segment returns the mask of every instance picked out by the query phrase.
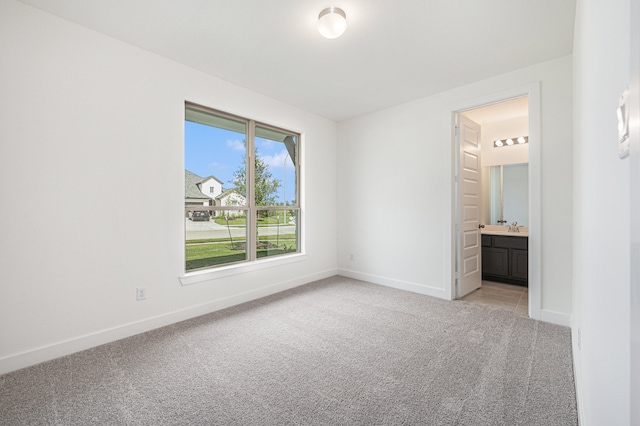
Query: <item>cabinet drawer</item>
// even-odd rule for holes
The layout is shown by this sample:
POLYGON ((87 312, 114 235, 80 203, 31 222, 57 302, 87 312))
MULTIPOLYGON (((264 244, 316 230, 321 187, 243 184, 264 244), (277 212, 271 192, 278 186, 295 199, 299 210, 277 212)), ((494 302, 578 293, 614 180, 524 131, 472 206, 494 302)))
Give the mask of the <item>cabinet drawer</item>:
POLYGON ((511 237, 493 236, 493 247, 508 248, 527 250, 528 248, 528 237, 511 237))
POLYGON ((492 247, 492 236, 490 235, 481 235, 481 242, 482 246, 492 247))

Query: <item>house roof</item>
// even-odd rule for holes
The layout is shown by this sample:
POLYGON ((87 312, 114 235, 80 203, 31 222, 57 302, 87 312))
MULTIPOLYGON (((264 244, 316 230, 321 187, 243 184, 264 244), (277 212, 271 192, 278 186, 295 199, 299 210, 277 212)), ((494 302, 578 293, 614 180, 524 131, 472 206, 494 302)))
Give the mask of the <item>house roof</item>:
POLYGON ((201 192, 198 185, 202 182, 203 178, 190 171, 185 169, 185 198, 206 199, 210 199, 201 192))
POLYGON ((215 180, 222 185, 224 183, 213 175, 210 175, 208 176, 200 179, 202 180, 198 183, 202 183, 209 180, 209 179, 213 179, 215 180))
POLYGON ((243 195, 239 192, 237 188, 230 188, 232 189, 225 190, 219 195, 214 198, 220 200, 221 199, 225 197, 231 193, 234 192, 243 197, 244 199, 244 195, 243 195))

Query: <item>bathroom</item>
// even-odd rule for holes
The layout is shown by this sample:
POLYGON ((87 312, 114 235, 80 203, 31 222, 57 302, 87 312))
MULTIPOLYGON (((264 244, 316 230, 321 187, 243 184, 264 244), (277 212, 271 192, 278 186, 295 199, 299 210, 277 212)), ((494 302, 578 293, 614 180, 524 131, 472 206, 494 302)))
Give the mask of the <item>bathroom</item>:
POLYGON ((529 127, 528 98, 523 97, 467 111, 461 115, 481 125, 480 135, 481 140, 480 159, 481 209, 480 218, 482 249, 482 282, 480 288, 464 296, 462 300, 496 306, 524 314, 528 314, 528 236, 529 214, 529 156, 528 131, 529 127))

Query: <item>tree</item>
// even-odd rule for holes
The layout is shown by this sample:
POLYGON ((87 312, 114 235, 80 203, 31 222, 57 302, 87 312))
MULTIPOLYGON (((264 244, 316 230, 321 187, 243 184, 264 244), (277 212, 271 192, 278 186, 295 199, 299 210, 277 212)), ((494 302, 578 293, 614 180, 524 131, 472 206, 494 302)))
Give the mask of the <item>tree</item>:
MULTIPOLYGON (((280 186, 280 181, 273 177, 268 165, 264 161, 258 154, 256 149, 255 158, 255 184, 254 188, 255 200, 255 205, 260 206, 275 205, 276 194, 280 186)), ((246 186, 246 166, 240 166, 234 173, 232 182, 242 194, 247 195, 246 186)))

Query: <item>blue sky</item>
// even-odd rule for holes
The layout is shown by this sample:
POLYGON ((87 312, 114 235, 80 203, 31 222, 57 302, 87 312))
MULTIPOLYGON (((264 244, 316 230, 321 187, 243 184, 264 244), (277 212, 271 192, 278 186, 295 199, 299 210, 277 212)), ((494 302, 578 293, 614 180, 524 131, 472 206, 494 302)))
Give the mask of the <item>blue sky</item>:
MULTIPOLYGON (((234 186, 231 182, 234 173, 240 166, 244 165, 245 149, 243 142, 246 136, 242 133, 234 132, 185 120, 185 169, 203 177, 214 176, 223 182, 223 187, 227 189, 234 186)), ((283 191, 286 183, 286 200, 291 201, 295 199, 295 189, 293 185, 295 178, 295 171, 286 149, 283 143, 260 138, 256 138, 256 144, 258 153, 269 167, 273 177, 281 182, 277 197, 278 202, 284 201, 283 191), (285 172, 285 161, 286 163, 286 177, 285 172)))

